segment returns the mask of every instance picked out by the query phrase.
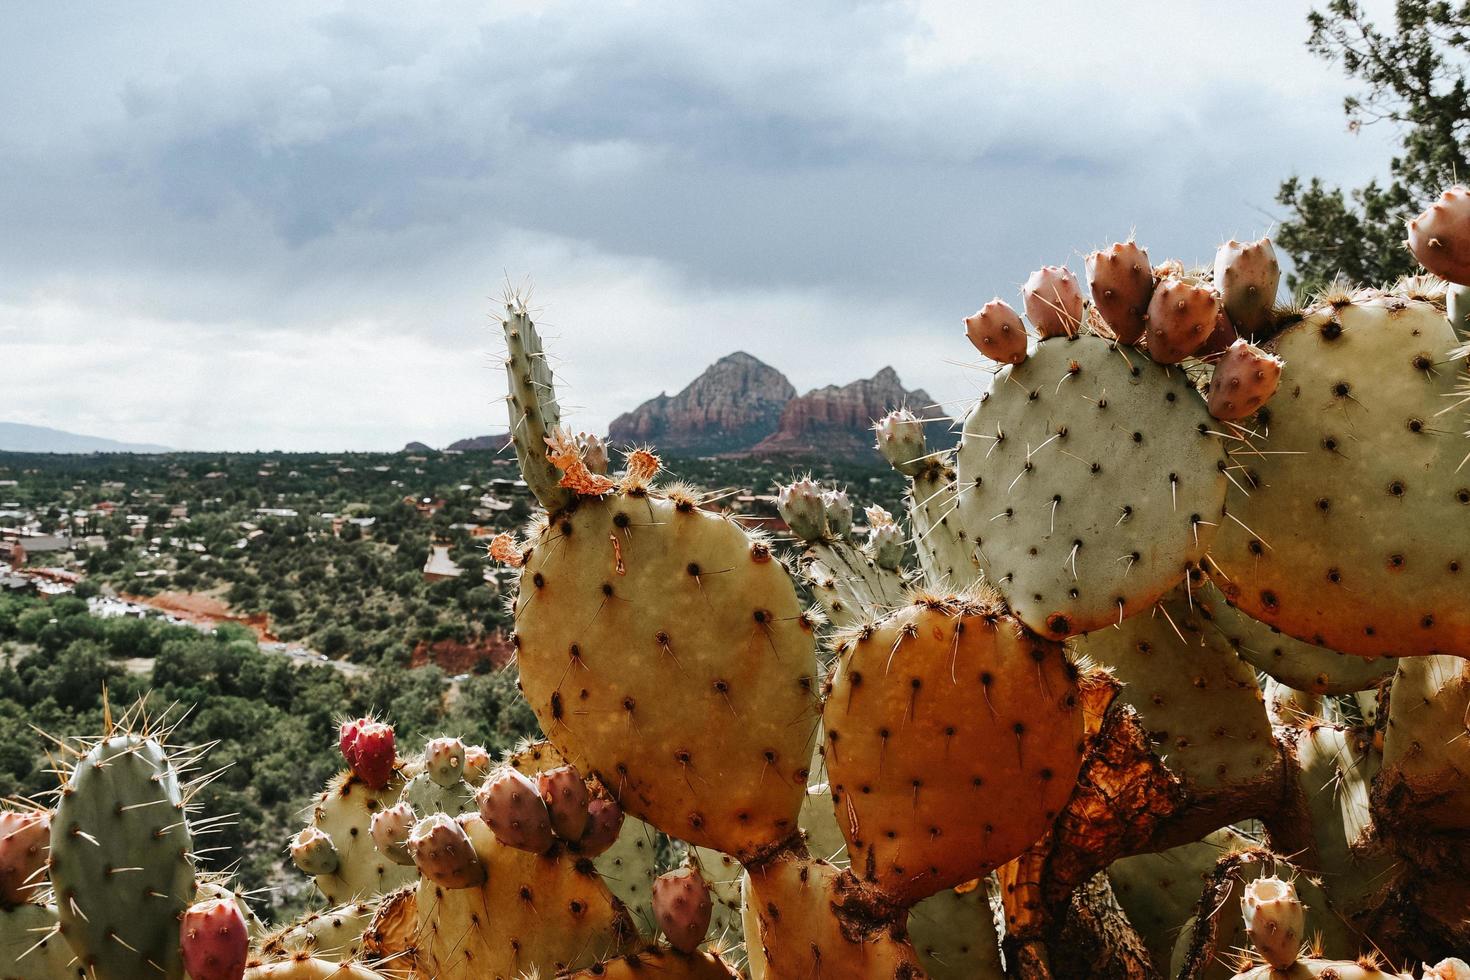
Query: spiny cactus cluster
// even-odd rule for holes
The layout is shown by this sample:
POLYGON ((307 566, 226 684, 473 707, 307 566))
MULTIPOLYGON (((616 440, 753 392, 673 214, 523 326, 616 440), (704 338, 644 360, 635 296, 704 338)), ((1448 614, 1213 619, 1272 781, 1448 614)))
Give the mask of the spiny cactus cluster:
POLYGON ((500 760, 448 736, 404 757, 386 720, 349 719, 339 736, 346 769, 326 786, 288 851, 331 906, 266 935, 233 895, 195 872, 185 755, 126 725, 79 745, 57 803, 0 813, 0 977, 384 978, 589 977, 1120 978, 1470 977, 1470 622, 1460 578, 1470 557, 1470 448, 1460 431, 1470 398, 1465 329, 1470 198, 1458 187, 1410 227, 1410 245, 1434 274, 1386 289, 1336 290, 1303 309, 1278 304, 1279 268, 1268 240, 1222 245, 1212 268, 1191 270, 1123 241, 1086 257, 1086 287, 1065 267, 1043 267, 1024 284, 1021 314, 997 298, 964 322, 994 384, 964 418, 955 451, 930 451, 921 420, 902 409, 874 423, 878 451, 911 483, 901 518, 805 478, 778 490, 778 509, 797 546, 745 526, 696 489, 666 480, 651 449, 628 448, 617 469, 600 439, 566 430, 535 323, 514 298, 503 316, 512 440, 541 511, 522 535, 498 535, 489 552, 520 575, 511 606, 521 688, 547 737, 500 760))

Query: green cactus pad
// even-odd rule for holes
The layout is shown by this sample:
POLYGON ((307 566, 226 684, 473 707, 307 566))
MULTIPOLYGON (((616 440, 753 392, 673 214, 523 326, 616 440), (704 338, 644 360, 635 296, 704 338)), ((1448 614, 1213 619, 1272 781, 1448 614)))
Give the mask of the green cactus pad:
POLYGON ((477 887, 448 889, 422 878, 416 904, 418 919, 416 945, 419 971, 438 980, 512 980, 529 974, 549 975, 583 968, 632 949, 637 934, 623 905, 611 894, 590 862, 565 854, 537 855, 500 844, 479 817, 466 817, 461 821, 486 872, 486 881, 477 887))
POLYGON ((1128 618, 1119 629, 1103 629, 1074 640, 1076 652, 1110 669, 1124 685, 1122 697, 1135 708, 1166 766, 1193 788, 1212 790, 1277 778, 1279 757, 1255 671, 1241 660, 1221 634, 1209 628, 1201 609, 1181 584, 1152 611, 1128 618))
POLYGON ((1001 963, 999 939, 985 881, 975 881, 956 889, 946 889, 918 903, 911 909, 908 921, 909 937, 921 966, 929 980, 1001 980, 1006 976, 1001 963))
POLYGON ((838 910, 861 888, 851 874, 814 859, 785 854, 750 872, 744 882, 743 923, 752 980, 820 976, 917 980, 923 976, 913 947, 891 923, 848 919, 838 910))
POLYGON ((1061 645, 1038 637, 993 605, 970 597, 921 597, 876 624, 843 638, 823 712, 827 770, 854 874, 901 906, 971 880, 1012 859, 1046 832, 1070 796, 1085 750, 1077 670, 1066 658, 1061 645))
POLYGON ((561 473, 548 459, 546 438, 560 423, 560 410, 553 385, 553 375, 542 346, 540 337, 523 304, 517 297, 507 299, 502 325, 507 349, 505 364, 509 391, 507 398, 511 436, 526 484, 547 511, 555 511, 572 503, 576 498, 575 492, 560 485, 561 473))
POLYGON ((426 772, 413 777, 403 789, 402 798, 407 800, 419 816, 440 812, 453 816, 457 816, 475 809, 474 788, 462 779, 448 786, 441 785, 426 772))
POLYGON ((794 833, 817 723, 815 637, 788 575, 766 545, 732 522, 700 509, 691 497, 639 493, 584 500, 539 530, 526 557, 514 608, 520 675, 525 696, 550 740, 586 775, 596 775, 628 811, 673 836, 741 857, 779 842, 794 833))
POLYGON ((62 788, 52 827, 50 870, 63 935, 90 976, 100 980, 134 980, 141 977, 178 980, 184 976, 179 949, 179 920, 195 893, 195 870, 183 791, 165 750, 154 739, 136 734, 112 734, 78 760, 62 788))
POLYGON ((1339 695, 1371 689, 1393 675, 1397 662, 1392 658, 1364 658, 1341 653, 1295 639, 1233 607, 1213 583, 1203 582, 1195 587, 1194 600, 1208 620, 1210 627, 1222 634, 1241 658, 1255 668, 1293 689, 1319 695, 1339 695))
POLYGON ((1368 907, 1375 895, 1391 879, 1396 860, 1372 846, 1372 817, 1369 803, 1370 789, 1382 763, 1381 753, 1373 748, 1370 738, 1358 732, 1328 724, 1315 724, 1296 735, 1297 780, 1310 817, 1316 852, 1310 863, 1321 873, 1321 883, 1337 910, 1350 918, 1368 907))
POLYGON ((56 930, 59 923, 56 908, 33 904, 21 904, 11 908, 0 908, 0 980, 86 980, 86 974, 75 954, 56 930))
POLYGON ((338 868, 330 874, 318 875, 313 879, 320 892, 332 903, 346 904, 379 895, 413 880, 418 875, 415 868, 398 864, 376 850, 370 832, 372 815, 396 803, 404 787, 402 777, 396 774, 382 790, 374 790, 345 770, 333 778, 315 801, 310 824, 330 836, 339 856, 338 868))
POLYGON ((370 925, 377 910, 376 904, 359 902, 323 911, 308 913, 296 922, 276 932, 262 944, 266 954, 287 954, 304 950, 319 958, 336 962, 341 962, 359 958, 363 952, 363 933, 370 925))
POLYGON ((1427 657, 1402 660, 1391 689, 1388 721, 1383 743, 1383 772, 1377 791, 1386 808, 1417 827, 1464 831, 1470 828, 1470 670, 1459 658, 1427 657))
POLYGON ((1212 576, 1231 602, 1248 614, 1304 641, 1358 656, 1442 654, 1470 656, 1470 604, 1463 599, 1470 584, 1470 472, 1461 465, 1470 449, 1457 413, 1444 414, 1466 378, 1465 363, 1447 356, 1459 342, 1439 306, 1378 293, 1316 308, 1277 335, 1267 347, 1286 361, 1280 390, 1262 415, 1270 437, 1254 440, 1259 456, 1243 449, 1236 457, 1245 467, 1236 479, 1250 494, 1231 488, 1230 513, 1210 553, 1212 576))
POLYGON ((878 618, 905 601, 905 582, 898 571, 880 567, 871 557, 844 540, 813 542, 803 554, 803 566, 815 597, 832 624, 839 628, 847 628, 878 618))
POLYGON ((1106 871, 1117 900, 1143 941, 1160 975, 1167 975, 1174 946, 1181 930, 1192 916, 1200 896, 1219 859, 1226 853, 1254 845, 1254 841, 1227 826, 1201 840, 1155 853, 1139 854, 1114 861, 1106 871))
POLYGON ((956 591, 972 586, 979 574, 968 533, 956 508, 956 479, 952 454, 944 454, 913 477, 906 496, 912 537, 927 587, 937 591, 956 591))
POLYGON ((1204 404, 1183 369, 1157 364, 1142 353, 1095 336, 1045 339, 1026 362, 999 370, 992 389, 967 417, 957 456, 959 512, 987 581, 1001 591, 1015 616, 1048 638, 1062 638, 1111 625, 1152 605, 1204 556, 1222 519, 1226 485, 1224 448, 1204 404))

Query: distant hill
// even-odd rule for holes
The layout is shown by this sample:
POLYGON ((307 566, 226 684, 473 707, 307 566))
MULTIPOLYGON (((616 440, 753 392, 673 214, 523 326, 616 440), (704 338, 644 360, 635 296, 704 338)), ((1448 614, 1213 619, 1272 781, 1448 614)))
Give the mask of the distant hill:
POLYGON ((172 452, 169 447, 151 444, 128 443, 99 437, 77 434, 46 427, 0 421, 0 451, 19 452, 79 454, 102 453, 127 453, 150 454, 172 452))
MULTIPOLYGON (((511 440, 508 432, 463 438, 455 441, 444 447, 446 451, 464 452, 477 451, 500 452, 511 440)), ((434 452, 434 448, 420 441, 411 441, 405 445, 401 452, 421 453, 434 452)))
MULTIPOLYGON (((885 367, 872 377, 840 386, 831 385, 800 395, 780 371, 741 351, 722 357, 674 397, 664 393, 613 420, 608 437, 613 446, 650 443, 657 449, 679 455, 818 455, 855 462, 878 462, 870 425, 891 410, 905 405, 922 417, 939 418, 943 413, 924 390, 905 390, 892 367, 885 367)), ((956 438, 946 424, 935 422, 926 433, 933 448, 953 445, 956 438)))

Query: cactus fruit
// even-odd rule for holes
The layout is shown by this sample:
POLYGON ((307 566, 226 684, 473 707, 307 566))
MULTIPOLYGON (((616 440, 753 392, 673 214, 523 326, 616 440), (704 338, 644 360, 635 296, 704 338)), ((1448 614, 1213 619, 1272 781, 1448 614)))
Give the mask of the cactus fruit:
POLYGON ((1470 286, 1470 189, 1456 184, 1444 192, 1440 198, 1421 214, 1408 222, 1408 244, 1414 255, 1424 267, 1434 274, 1452 283, 1470 286))
POLYGON ((696 867, 685 867, 661 875, 653 882, 652 893, 654 917, 659 929, 673 948, 685 953, 694 953, 704 941, 710 925, 713 909, 710 890, 696 867))
POLYGON ((180 927, 180 945, 184 966, 191 980, 240 980, 244 973, 249 953, 249 937, 245 921, 234 901, 212 900, 193 905, 185 911, 180 927))
POLYGON ((544 853, 552 847, 554 838, 549 812, 535 782, 513 768, 503 766, 488 778, 476 795, 481 818, 501 843, 532 853, 544 853))
POLYGON ((1387 808, 1402 815, 1418 829, 1428 828, 1463 832, 1470 829, 1470 668, 1463 659, 1444 657, 1418 657, 1402 660, 1390 690, 1388 721, 1383 740, 1383 772, 1374 789, 1387 808))
POLYGON ((339 745, 352 773, 370 789, 380 790, 386 787, 393 774, 396 761, 394 732, 391 726, 366 718, 344 722, 340 730, 339 745))
POLYGON ((925 469, 930 462, 927 452, 923 421, 906 408, 899 408, 889 413, 874 424, 877 449, 894 469, 906 476, 913 477, 925 469))
POLYGON ((425 878, 446 889, 463 889, 475 887, 484 882, 486 873, 461 823, 454 818, 442 813, 436 813, 422 819, 416 824, 405 845, 420 872, 425 878))
POLYGON ((1184 372, 1163 367, 1138 352, 1091 335, 1072 340, 1045 340, 1024 364, 1001 369, 992 390, 966 418, 958 454, 958 511, 989 583, 1001 591, 1015 616, 1036 632, 1058 639, 1108 626, 1149 607, 1180 580, 1211 544, 1225 503, 1225 454, 1206 408, 1184 372))
POLYGON ((1196 358, 1211 360, 1217 355, 1222 354, 1240 338, 1239 334, 1222 307, 1217 315, 1214 328, 1205 341, 1195 353, 1196 358))
POLYGON ((976 878, 1012 858, 1045 833, 1069 796, 1083 757, 1082 715, 1077 696, 1076 672, 1060 646, 1032 634, 993 603, 966 596, 920 598, 869 628, 857 631, 843 639, 824 708, 827 768, 854 872, 893 902, 905 905, 976 878))
POLYGON ((779 489, 777 497, 779 512, 793 533, 802 541, 814 541, 828 539, 832 535, 827 522, 827 513, 821 486, 810 479, 800 479, 779 489))
POLYGON ((465 781, 473 785, 477 784, 483 780, 490 770, 492 763, 489 753, 483 746, 477 745, 465 746, 464 775, 465 781))
POLYGON ((371 816, 370 835, 379 852, 400 865, 413 865, 413 860, 406 848, 407 839, 418 818, 413 808, 404 800, 371 816))
POLYGON ((967 337, 980 353, 991 360, 1001 364, 1018 364, 1025 360, 1027 353, 1027 336, 1023 322, 1014 309, 998 298, 994 298, 974 314, 964 320, 967 337))
POLYGON ((1470 573, 1470 476, 1460 469, 1466 446, 1441 429, 1440 415, 1465 374, 1464 365, 1445 358, 1457 341, 1441 311, 1427 302, 1366 292, 1315 308, 1284 329, 1266 346, 1287 362, 1282 394, 1268 405, 1270 434, 1246 457, 1240 493, 1231 492, 1229 514, 1210 552, 1211 575, 1232 603, 1248 614, 1301 640, 1367 658, 1437 653, 1470 656, 1470 605, 1463 601, 1465 573, 1470 573))
POLYGON ((334 777, 316 799, 309 824, 312 829, 326 836, 337 857, 337 864, 331 871, 314 875, 315 886, 330 903, 341 905, 389 891, 413 879, 417 871, 378 851, 372 835, 373 815, 398 803, 404 787, 401 777, 395 772, 382 789, 372 790, 352 772, 343 772, 334 777))
POLYGON ((917 980, 923 976, 914 950, 898 926, 866 916, 846 917, 838 911, 855 900, 861 902, 862 887, 853 876, 821 861, 786 855, 751 869, 744 882, 743 920, 752 977, 781 978, 821 976, 917 980))
POLYGON ((1159 283, 1150 300, 1147 315, 1146 339, 1149 356, 1162 364, 1177 364, 1198 351, 1215 329, 1216 320, 1221 307, 1219 296, 1210 287, 1171 277, 1159 283))
POLYGON ((766 543, 723 517, 701 510, 689 494, 639 491, 582 500, 575 509, 555 515, 541 528, 524 563, 514 613, 523 692, 549 738, 580 771, 597 776, 625 810, 684 840, 742 856, 780 842, 794 832, 816 725, 814 635, 787 574, 766 543), (691 717, 726 717, 728 724, 691 724, 691 717))
POLYGON ((458 738, 438 738, 429 741, 425 749, 424 768, 425 774, 440 786, 450 787, 464 780, 465 766, 465 746, 458 738))
POLYGON ((1031 274, 1022 290, 1026 315, 1041 338, 1077 336, 1083 324, 1085 303, 1079 284, 1070 270, 1061 266, 1044 266, 1031 274))
POLYGON ((290 843, 290 855, 296 867, 304 873, 315 877, 335 874, 341 862, 331 837, 316 827, 309 826, 302 829, 290 843))
POLYGON ((1426 966, 1424 975, 1420 980, 1470 980, 1470 965, 1463 960, 1456 958, 1447 958, 1432 966, 1426 966))
POLYGON ((588 818, 586 830, 578 842, 580 853, 595 858, 606 852, 617 840, 624 822, 624 815, 620 806, 615 800, 604 798, 595 798, 588 803, 588 818))
POLYGON ((1282 367, 1281 360, 1242 339, 1236 339, 1215 364, 1215 370, 1210 382, 1207 402, 1211 416, 1224 421, 1237 421, 1251 416, 1274 395, 1279 383, 1282 367))
POLYGON ((563 766, 537 774, 536 787, 549 815, 550 825, 555 834, 565 840, 575 842, 580 841, 589 827, 591 795, 580 774, 571 766, 563 766))
POLYGON ((1207 581, 1195 585, 1192 598, 1211 628, 1221 634, 1244 661, 1288 687, 1305 692, 1322 695, 1338 695, 1368 690, 1392 676, 1397 662, 1390 657, 1371 659, 1352 656, 1297 640, 1236 610, 1213 583, 1207 581))
POLYGON ((1271 875, 1247 883, 1241 900, 1244 923, 1253 945, 1267 963, 1278 970, 1286 970, 1297 960, 1304 938, 1305 913, 1293 884, 1271 875))
POLYGON ((1286 969, 1278 969, 1267 964, 1237 974, 1232 980, 1412 980, 1406 974, 1380 969, 1379 962, 1371 957, 1354 961, 1338 961, 1307 958, 1298 959, 1286 969))
POLYGON ((60 934, 56 908, 37 904, 23 903, 10 908, 0 907, 0 978, 7 980, 90 980, 71 949, 60 934))
POLYGON ((1280 282, 1281 270, 1270 239, 1264 237, 1258 241, 1242 243, 1232 239, 1219 247, 1214 261, 1213 284, 1219 295, 1225 313, 1240 335, 1251 336, 1267 328, 1271 322, 1271 312, 1280 282))
POLYGON ((486 874, 480 886, 468 888, 444 888, 427 879, 421 881, 416 905, 418 924, 415 944, 419 974, 439 980, 509 980, 537 970, 544 974, 581 969, 630 950, 636 933, 623 905, 613 897, 590 862, 565 855, 539 855, 501 844, 478 817, 468 816, 460 821, 486 874))
POLYGON ((1091 252, 1086 259, 1086 269, 1093 305, 1121 344, 1134 345, 1143 337, 1146 326, 1146 315, 1154 288, 1153 274, 1146 251, 1131 241, 1112 244, 1108 249, 1091 252))
POLYGON ((822 499, 829 533, 838 538, 844 537, 851 531, 854 515, 854 508, 846 492, 839 490, 828 490, 823 492, 822 499))
MULTIPOLYGON (((886 511, 877 507, 868 509, 875 546, 864 551, 854 547, 837 529, 843 527, 842 515, 833 521, 829 513, 827 536, 807 540, 807 549, 801 557, 802 568, 827 619, 838 628, 845 628, 877 617, 904 601, 905 582, 899 566, 903 550, 902 536, 886 511)), ((793 485, 780 490, 783 497, 797 500, 804 492, 793 485)), ((847 511, 852 510, 843 493, 842 498, 847 511)), ((850 516, 845 523, 850 526, 850 516)))
POLYGON ((51 814, 43 810, 2 810, 0 814, 0 908, 34 901, 45 887, 44 869, 47 863, 51 831, 51 814))
POLYGON ((879 568, 889 572, 898 571, 904 555, 905 543, 904 531, 897 525, 890 513, 883 508, 874 506, 867 509, 870 533, 867 548, 868 553, 879 568))
POLYGON ((77 759, 63 786, 51 826, 50 875, 57 901, 61 931, 82 966, 97 980, 130 980, 141 977, 177 980, 184 974, 179 948, 179 919, 195 894, 195 873, 184 789, 164 747, 150 736, 115 729, 109 717, 108 734, 77 759))

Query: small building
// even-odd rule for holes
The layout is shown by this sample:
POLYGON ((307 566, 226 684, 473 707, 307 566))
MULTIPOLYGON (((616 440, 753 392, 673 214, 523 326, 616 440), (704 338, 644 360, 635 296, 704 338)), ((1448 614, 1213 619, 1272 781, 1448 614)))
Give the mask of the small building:
POLYGON ((459 577, 464 571, 454 562, 449 553, 449 545, 432 544, 430 553, 423 569, 423 575, 426 581, 437 581, 459 577))

